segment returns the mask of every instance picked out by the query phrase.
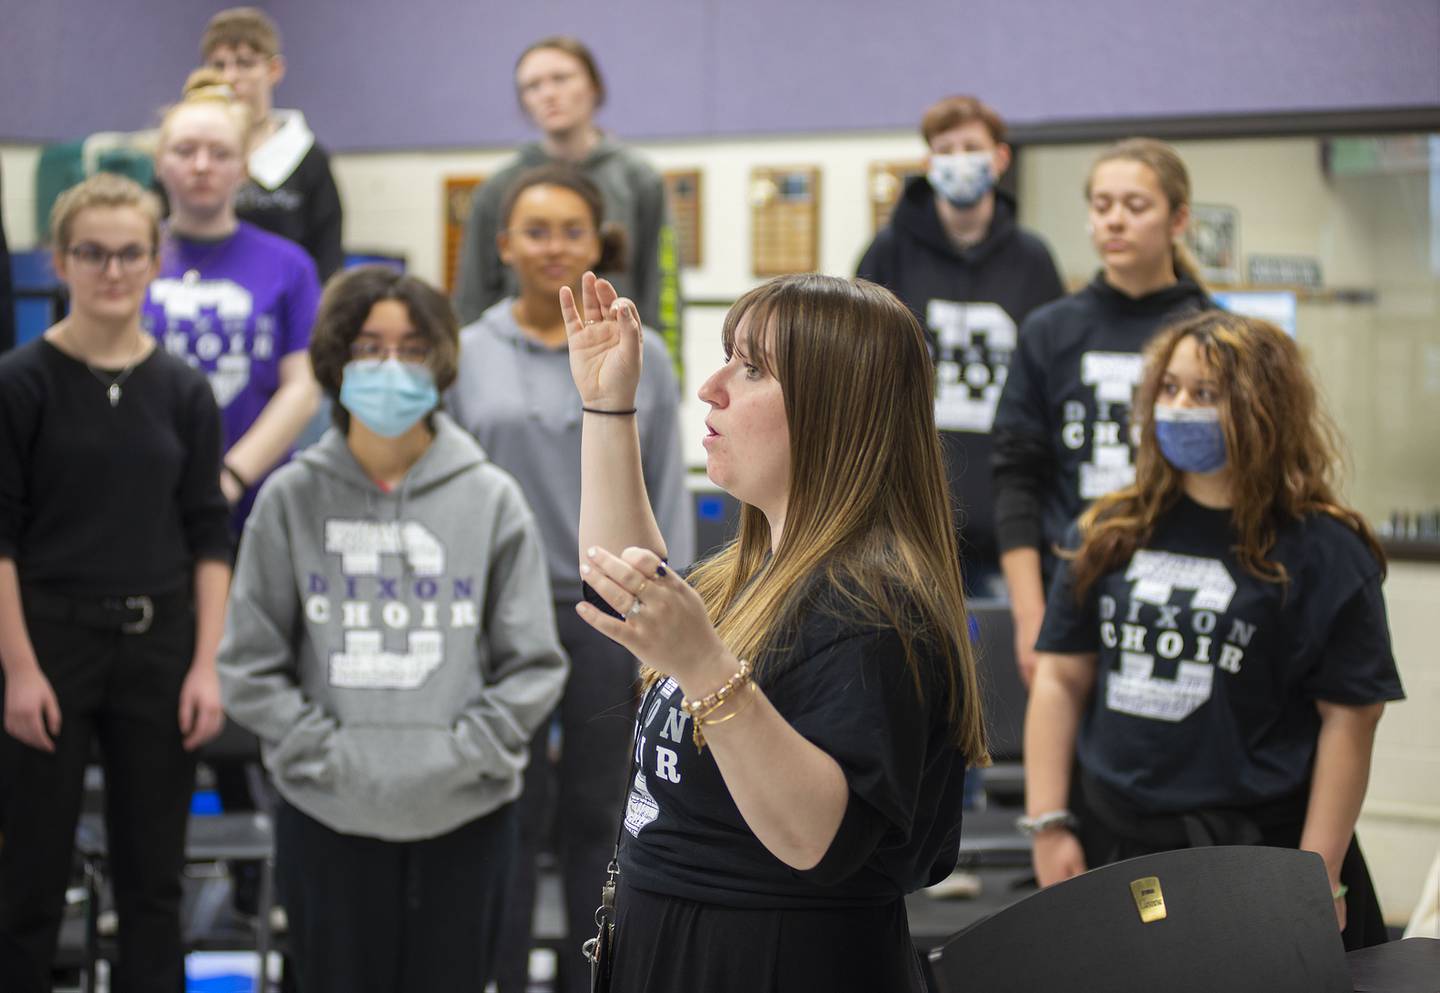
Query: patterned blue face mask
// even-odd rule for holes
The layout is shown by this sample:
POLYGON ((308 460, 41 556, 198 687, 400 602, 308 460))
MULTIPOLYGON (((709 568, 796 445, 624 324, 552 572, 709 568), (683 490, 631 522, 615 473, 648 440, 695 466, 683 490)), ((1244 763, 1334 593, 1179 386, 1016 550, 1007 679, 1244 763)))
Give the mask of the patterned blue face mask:
POLYGON ((932 187, 954 206, 960 209, 967 209, 977 204, 992 189, 994 182, 991 161, 991 153, 983 151, 949 154, 931 154, 927 177, 932 187))
POLYGON ((392 438, 402 435, 438 405, 439 399, 432 371, 425 364, 405 363, 392 358, 385 360, 355 360, 345 365, 339 399, 341 405, 368 428, 383 437, 392 438))
POLYGON ((1218 408, 1210 407, 1184 408, 1158 405, 1153 409, 1157 441, 1161 452, 1166 461, 1178 471, 1201 474, 1214 472, 1224 467, 1227 461, 1226 445, 1218 408))

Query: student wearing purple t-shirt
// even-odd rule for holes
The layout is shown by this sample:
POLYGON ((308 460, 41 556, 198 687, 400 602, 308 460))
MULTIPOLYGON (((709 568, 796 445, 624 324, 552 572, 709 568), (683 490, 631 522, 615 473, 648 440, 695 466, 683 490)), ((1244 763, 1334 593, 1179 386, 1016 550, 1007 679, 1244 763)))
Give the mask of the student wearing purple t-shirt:
POLYGON ((237 220, 234 196, 245 178, 246 109, 213 70, 197 70, 187 82, 184 98, 164 116, 156 169, 172 209, 158 277, 151 285, 143 311, 146 327, 168 351, 184 357, 206 373, 222 413, 225 447, 221 486, 235 510, 235 525, 243 521, 259 482, 285 458, 317 407, 318 393, 306 351, 320 291, 315 265, 307 253, 292 242, 237 220))

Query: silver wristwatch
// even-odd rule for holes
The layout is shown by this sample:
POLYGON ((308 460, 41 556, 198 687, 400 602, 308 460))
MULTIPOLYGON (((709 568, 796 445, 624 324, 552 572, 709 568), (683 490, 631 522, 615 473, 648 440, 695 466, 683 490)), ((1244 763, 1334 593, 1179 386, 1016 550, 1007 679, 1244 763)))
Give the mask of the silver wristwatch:
POLYGON ((1021 816, 1016 820, 1015 825, 1020 832, 1028 836, 1032 836, 1052 828, 1061 827, 1072 830, 1078 826, 1078 819, 1067 809, 1062 809, 1042 813, 1034 817, 1021 816))

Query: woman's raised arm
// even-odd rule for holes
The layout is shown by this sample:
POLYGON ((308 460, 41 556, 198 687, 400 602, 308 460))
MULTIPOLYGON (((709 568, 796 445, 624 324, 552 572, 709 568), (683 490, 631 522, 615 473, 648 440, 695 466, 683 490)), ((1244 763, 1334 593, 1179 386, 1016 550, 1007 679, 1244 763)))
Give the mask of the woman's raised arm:
POLYGON ((560 302, 566 325, 571 371, 583 406, 581 496, 578 556, 581 563, 587 562, 586 549, 597 546, 617 550, 632 546, 649 549, 664 559, 668 553, 652 511, 643 476, 635 406, 642 361, 642 328, 633 302, 619 297, 611 283, 586 272, 582 282, 582 299, 578 307, 570 288, 560 289, 560 302))

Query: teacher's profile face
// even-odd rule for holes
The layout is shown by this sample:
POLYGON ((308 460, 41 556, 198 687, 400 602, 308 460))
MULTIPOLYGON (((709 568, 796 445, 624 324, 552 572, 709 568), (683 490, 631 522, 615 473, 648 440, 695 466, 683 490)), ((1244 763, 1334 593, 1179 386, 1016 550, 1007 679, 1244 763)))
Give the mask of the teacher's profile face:
POLYGON ((709 377, 699 390, 699 398, 710 406, 703 443, 707 457, 707 474, 711 480, 739 499, 768 513, 782 513, 788 496, 791 456, 789 428, 783 390, 754 349, 764 347, 763 342, 754 340, 746 321, 742 321, 735 338, 735 346, 722 367, 709 377))

